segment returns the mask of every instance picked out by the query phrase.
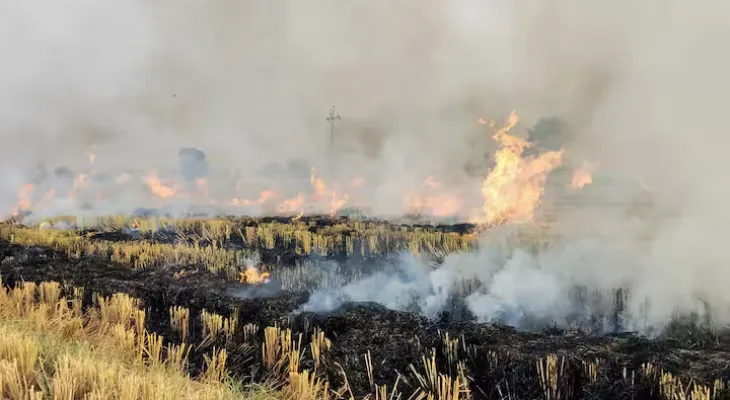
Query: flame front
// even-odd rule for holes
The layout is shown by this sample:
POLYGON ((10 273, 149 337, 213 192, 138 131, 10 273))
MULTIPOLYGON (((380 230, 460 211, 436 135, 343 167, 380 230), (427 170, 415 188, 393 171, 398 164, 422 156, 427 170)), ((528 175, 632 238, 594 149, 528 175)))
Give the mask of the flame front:
MULTIPOLYGON (((508 222, 522 222, 530 219, 543 194, 547 174, 561 163, 563 151, 552 151, 533 156, 523 156, 524 151, 530 147, 530 143, 510 133, 519 120, 513 111, 506 125, 500 129, 495 121, 479 118, 478 123, 494 131, 493 139, 501 145, 496 155, 494 165, 480 184, 472 182, 467 190, 462 186, 457 186, 454 176, 444 176, 442 181, 433 176, 427 176, 418 189, 401 195, 405 211, 437 217, 458 216, 480 203, 478 192, 482 195, 484 202, 479 211, 480 217, 476 222, 492 225, 508 222)), ((227 200, 217 197, 222 185, 213 185, 214 181, 199 179, 192 185, 183 185, 176 180, 162 180, 155 170, 150 171, 141 181, 156 198, 168 201, 178 196, 185 196, 187 200, 215 205, 260 207, 262 213, 292 214, 298 218, 305 214, 327 212, 333 217, 344 207, 349 204, 360 207, 368 207, 364 198, 370 188, 362 176, 351 176, 342 181, 326 182, 312 167, 309 179, 311 191, 287 193, 285 183, 274 184, 255 195, 241 193, 245 186, 243 178, 239 178, 235 185, 236 193, 228 193, 224 195, 227 200)), ((103 180, 91 179, 89 175, 82 173, 76 176, 68 197, 76 199, 90 190, 96 190, 96 200, 114 202, 114 195, 105 191, 117 189, 105 187, 103 191, 94 187, 103 180)), ((51 188, 40 202, 34 203, 34 196, 38 198, 40 188, 28 183, 19 189, 17 205, 12 212, 17 215, 25 210, 33 212, 55 195, 51 188)), ((578 188, 592 182, 590 165, 585 163, 583 168, 575 171, 572 186, 578 188)), ((116 185, 125 186, 139 179, 128 173, 122 173, 113 178, 116 185)), ((96 151, 89 151, 89 164, 94 164, 96 160, 96 151)))
POLYGON ((548 173, 561 164, 563 151, 552 151, 533 156, 522 157, 524 150, 530 147, 530 143, 509 133, 516 126, 519 120, 516 112, 512 112, 506 125, 495 133, 493 137, 501 146, 495 156, 495 165, 489 172, 482 184, 481 191, 485 201, 483 209, 486 217, 485 223, 489 226, 511 222, 518 223, 530 221, 544 192, 544 186, 548 173))
POLYGON ((239 273, 240 276, 239 281, 241 283, 256 284, 265 283, 270 281, 270 272, 262 272, 258 269, 254 267, 249 267, 244 271, 239 273))

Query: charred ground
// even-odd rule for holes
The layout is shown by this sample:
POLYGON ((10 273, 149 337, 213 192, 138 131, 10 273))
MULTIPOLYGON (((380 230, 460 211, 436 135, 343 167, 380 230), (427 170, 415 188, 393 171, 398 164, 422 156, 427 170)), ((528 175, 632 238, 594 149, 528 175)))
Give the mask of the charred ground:
POLYGON ((410 393, 429 384, 429 362, 433 356, 437 371, 453 378, 462 373, 470 382, 469 388, 475 398, 635 398, 665 398, 660 382, 661 371, 671 373, 673 379, 711 386, 729 377, 730 335, 692 325, 677 325, 658 338, 650 339, 631 333, 592 335, 585 332, 549 329, 538 332, 520 332, 508 326, 476 323, 444 313, 439 319, 428 319, 416 314, 390 310, 373 303, 348 303, 329 313, 301 313, 297 311, 311 296, 306 287, 287 283, 285 271, 315 259, 345 259, 365 271, 370 263, 380 262, 392 252, 405 249, 455 251, 467 249, 473 226, 396 225, 380 221, 352 221, 345 219, 314 218, 298 220, 270 218, 264 219, 229 219, 210 225, 193 221, 185 226, 148 230, 133 224, 133 230, 111 227, 60 232, 4 225, 0 241, 0 271, 5 285, 11 287, 27 282, 59 281, 68 292, 75 287, 84 287, 84 305, 92 306, 95 296, 122 293, 141 299, 147 311, 147 329, 173 341, 181 341, 180 333, 171 329, 171 306, 189 308, 191 328, 186 341, 197 344, 191 355, 191 373, 200 370, 205 352, 212 347, 225 347, 229 353, 228 368, 234 376, 253 383, 276 375, 262 358, 263 328, 290 329, 295 335, 302 333, 302 347, 309 346, 319 329, 331 340, 331 348, 317 359, 304 350, 301 367, 314 369, 335 388, 346 386, 358 397, 374 391, 374 385, 399 383, 399 391, 410 393), (259 251, 261 265, 270 265, 274 278, 271 282, 255 285, 238 283, 231 271, 206 265, 206 258, 178 257, 174 259, 161 256, 143 264, 140 254, 125 256, 114 243, 124 246, 166 244, 238 251, 259 251), (200 315, 204 311, 238 319, 240 327, 252 323, 229 337, 205 338, 200 315), (306 251, 310 239, 321 252, 306 251))

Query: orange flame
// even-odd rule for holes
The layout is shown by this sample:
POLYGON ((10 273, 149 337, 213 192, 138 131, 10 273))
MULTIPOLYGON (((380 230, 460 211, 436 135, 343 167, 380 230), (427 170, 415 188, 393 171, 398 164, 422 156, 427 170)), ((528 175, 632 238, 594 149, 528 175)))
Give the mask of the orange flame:
POLYGON ((17 216, 23 211, 28 211, 32 209, 31 196, 35 189, 34 185, 30 183, 26 183, 19 189, 18 194, 18 201, 12 213, 13 216, 17 216))
POLYGON ((592 174, 598 169, 599 165, 598 163, 592 163, 584 161, 580 167, 574 169, 571 182, 571 187, 575 189, 582 189, 585 185, 592 184, 592 174))
MULTIPOLYGON (((422 196, 414 195, 407 195, 404 200, 406 212, 418 215, 423 213, 427 213, 435 217, 444 217, 456 215, 461 211, 463 204, 461 200, 457 195, 450 193, 439 193, 422 196)), ((433 176, 429 176, 424 180, 424 184, 430 190, 436 190, 441 187, 441 183, 433 176)))
POLYGON ((488 174, 482 184, 481 191, 485 201, 483 209, 486 215, 486 225, 492 225, 513 222, 517 223, 526 222, 531 219, 544 191, 544 186, 548 173, 561 164, 563 151, 549 151, 536 156, 521 157, 524 151, 531 144, 519 137, 508 134, 520 121, 515 111, 510 114, 507 124, 496 132, 492 137, 503 146, 495 155, 495 164, 488 174))
POLYGON ((88 185, 89 181, 88 175, 82 173, 77 175, 74 179, 73 185, 68 194, 69 197, 73 198, 77 197, 79 190, 84 187, 88 185))
POLYGON ((241 283, 256 284, 265 283, 270 281, 270 272, 262 272, 258 269, 254 267, 250 267, 245 270, 239 273, 239 282, 241 283))
POLYGON ((310 176, 310 185, 315 191, 315 196, 321 197, 325 197, 327 193, 327 190, 325 185, 323 179, 316 176, 316 172, 314 167, 312 166, 310 176))
POLYGON ((168 198, 172 197, 176 195, 178 191, 178 185, 167 186, 162 183, 158 177, 156 171, 151 171, 148 175, 145 180, 147 186, 153 193, 159 197, 164 198, 168 198))
POLYGON ((277 211, 281 213, 287 213, 298 212, 303 213, 302 209, 305 199, 303 195, 299 194, 294 198, 285 200, 277 206, 277 211))
POLYGON ((258 204, 262 204, 267 202, 272 199, 276 198, 277 194, 276 191, 269 189, 265 189, 260 192, 259 197, 257 201, 258 204))
POLYGON ((315 201, 321 201, 329 198, 329 214, 334 217, 340 209, 349 201, 349 195, 346 193, 338 197, 336 191, 329 189, 325 184, 323 179, 316 176, 317 175, 314 166, 311 170, 310 179, 310 184, 315 192, 314 197, 315 201))
MULTIPOLYGON (((543 153, 537 156, 523 157, 523 153, 531 144, 509 133, 519 121, 517 115, 513 111, 505 127, 498 129, 495 121, 480 118, 476 121, 495 130, 493 137, 502 147, 495 156, 496 161, 481 185, 481 192, 484 198, 483 215, 482 221, 491 224, 529 220, 542 196, 547 174, 561 163, 563 151, 543 153)), ((282 201, 276 207, 276 212, 295 214, 298 220, 311 205, 321 210, 326 207, 332 217, 348 203, 359 204, 359 197, 365 183, 365 178, 358 176, 331 186, 312 168, 310 176, 311 194, 299 194, 295 197, 285 199, 273 189, 262 190, 256 199, 239 197, 228 200, 226 204, 241 205, 270 205, 273 209, 275 202, 282 201)), ((405 198, 408 208, 419 213, 423 211, 437 217, 456 215, 464 210, 464 201, 458 194, 449 192, 450 183, 443 183, 434 176, 427 176, 421 189, 405 198)), ((211 197, 208 180, 196 180, 194 189, 183 189, 175 182, 163 182, 154 169, 142 180, 155 196, 166 199, 182 194, 191 195, 214 204, 225 201, 211 197)), ((18 194, 19 200, 14 214, 40 206, 33 203, 33 184, 26 184, 18 194)), ((84 188, 92 184, 87 174, 77 175, 68 196, 75 197, 84 188)), ((591 182, 590 170, 587 175, 582 170, 574 172, 573 187, 581 187, 591 182)), ((132 181, 132 175, 124 173, 116 177, 116 183, 121 185, 132 181)), ((88 154, 90 165, 97 159, 93 148, 88 154)), ((47 201, 55 195, 52 190, 46 193, 42 202, 47 201)), ((97 191, 97 198, 101 200, 107 197, 105 192, 97 191)), ((236 185, 236 191, 242 187, 244 181, 240 178, 236 185)), ((588 170, 588 163, 584 163, 584 169, 588 170)))
POLYGON ((457 215, 462 209, 462 202, 457 195, 450 194, 427 197, 406 197, 406 211, 409 213, 418 215, 424 213, 437 217, 445 217, 457 215))
POLYGON ((251 200, 243 198, 234 198, 232 202, 233 205, 244 205, 248 206, 255 205, 260 205, 264 204, 273 199, 277 197, 276 191, 269 189, 264 189, 259 193, 259 197, 255 200, 251 200))
POLYGON ((48 190, 39 201, 33 204, 32 198, 36 188, 32 183, 26 183, 18 190, 18 201, 12 212, 12 216, 19 216, 24 211, 30 211, 42 208, 55 197, 55 190, 53 189, 48 190))
POLYGON ((458 196, 451 194, 446 194, 438 197, 430 197, 426 199, 426 207, 431 210, 431 214, 436 217, 444 217, 456 215, 462 208, 462 201, 458 196))

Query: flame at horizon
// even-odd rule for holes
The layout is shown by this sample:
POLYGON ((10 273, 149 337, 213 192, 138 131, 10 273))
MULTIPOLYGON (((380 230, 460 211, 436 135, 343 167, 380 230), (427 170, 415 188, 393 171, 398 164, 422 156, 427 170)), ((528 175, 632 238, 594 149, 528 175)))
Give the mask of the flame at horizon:
POLYGON ((156 171, 150 171, 145 180, 148 188, 156 195, 162 198, 170 198, 176 195, 178 191, 178 185, 167 186, 162 183, 158 177, 156 171))
POLYGON ((483 210, 485 215, 478 221, 490 226, 507 223, 523 223, 531 220, 544 192, 544 187, 548 173, 560 165, 562 161, 563 150, 546 152, 538 155, 523 157, 524 151, 532 145, 525 140, 510 134, 519 122, 518 114, 514 110, 510 115, 505 126, 497 130, 493 137, 501 146, 495 155, 495 164, 490 170, 481 187, 481 192, 484 198, 483 210))
POLYGON ((329 201, 329 211, 330 216, 335 216, 340 209, 349 201, 349 196, 346 192, 339 197, 335 190, 329 188, 325 185, 324 180, 316 175, 316 170, 312 166, 310 176, 310 184, 314 191, 314 200, 318 202, 325 201, 329 201))
POLYGON ((417 194, 409 193, 404 198, 404 212, 417 215, 426 214, 436 217, 448 217, 458 215, 463 209, 463 201, 457 194, 448 192, 441 191, 442 185, 432 174, 423 181, 427 194, 417 194))
MULTIPOLYGON (((536 155, 523 156, 524 151, 532 144, 510 133, 519 121, 516 111, 512 112, 505 126, 498 129, 496 121, 479 118, 477 122, 494 130, 493 139, 501 146, 495 155, 495 163, 484 178, 467 188, 462 184, 456 188, 447 176, 427 175, 416 190, 404 189, 400 197, 402 203, 400 209, 405 213, 414 213, 421 216, 444 217, 455 217, 469 215, 476 206, 480 206, 479 217, 471 221, 488 226, 510 222, 518 223, 530 220, 542 196, 547 173, 561 164, 563 151, 551 151, 536 155), (483 201, 476 201, 480 193, 483 201)), ((243 207, 260 207, 256 212, 293 215, 299 217, 308 214, 326 213, 333 217, 349 203, 364 210, 371 206, 362 196, 377 188, 367 186, 364 176, 355 173, 341 181, 327 182, 312 166, 309 178, 310 192, 291 193, 285 196, 286 191, 281 182, 272 184, 250 197, 242 195, 246 185, 244 178, 239 178, 234 185, 230 185, 232 192, 222 196, 211 192, 212 183, 205 179, 199 179, 190 187, 181 185, 178 179, 161 179, 156 170, 150 170, 140 181, 159 202, 173 201, 179 196, 185 196, 185 201, 220 206, 243 207)), ((16 216, 20 210, 34 211, 39 205, 33 203, 31 196, 35 188, 30 183, 19 189, 17 204, 12 213, 16 216)), ((75 199, 95 183, 86 172, 75 175, 73 186, 68 193, 68 198, 75 199)), ((109 187, 94 188, 96 192, 93 200, 114 202, 115 196, 109 187)), ((121 187, 139 179, 126 172, 113 177, 113 183, 121 187)), ((573 186, 585 185, 586 178, 575 179, 573 186)), ((89 160, 92 164, 96 159, 96 152, 89 152, 89 160)), ((55 193, 48 191, 44 197, 48 201, 55 193)), ((398 208, 397 200, 391 198, 394 208, 398 208)), ((403 187, 409 187, 409 182, 403 182, 403 187)))

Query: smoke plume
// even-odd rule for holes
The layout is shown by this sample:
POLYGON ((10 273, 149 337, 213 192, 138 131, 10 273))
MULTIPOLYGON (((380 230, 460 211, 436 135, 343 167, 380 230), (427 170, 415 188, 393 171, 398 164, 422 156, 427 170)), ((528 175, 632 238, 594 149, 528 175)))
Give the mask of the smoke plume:
POLYGON ((584 123, 624 63, 624 43, 630 30, 612 26, 622 11, 619 7, 590 6, 564 1, 548 9, 537 2, 409 1, 397 5, 383 0, 346 5, 330 0, 319 0, 303 4, 293 1, 264 4, 226 0, 212 5, 197 0, 114 3, 107 1, 29 3, 13 0, 2 5, 2 51, 6 55, 0 75, 3 137, 15 149, 3 158, 3 166, 23 172, 42 162, 50 168, 65 165, 78 169, 84 166, 90 146, 96 146, 95 169, 125 168, 140 170, 175 168, 178 148, 188 146, 204 149, 217 171, 236 167, 251 175, 265 164, 299 158, 314 162, 329 154, 326 112, 334 103, 343 117, 337 134, 355 151, 338 160, 338 168, 360 173, 379 185, 369 202, 384 212, 400 211, 401 193, 389 188, 421 184, 424 177, 437 172, 470 187, 461 170, 473 150, 474 139, 488 147, 489 135, 475 125, 477 117, 502 118, 516 107, 529 125, 541 117, 558 115, 584 123))

